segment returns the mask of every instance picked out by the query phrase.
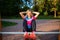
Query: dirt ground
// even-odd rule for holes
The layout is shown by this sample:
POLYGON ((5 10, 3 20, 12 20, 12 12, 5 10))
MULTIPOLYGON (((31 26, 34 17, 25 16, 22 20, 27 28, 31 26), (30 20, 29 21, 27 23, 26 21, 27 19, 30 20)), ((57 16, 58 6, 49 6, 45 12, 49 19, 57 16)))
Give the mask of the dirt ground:
MULTIPOLYGON (((37 31, 42 32, 42 31, 45 32, 50 32, 48 31, 53 32, 59 32, 60 22, 60 20, 36 20, 36 29, 37 31)), ((19 23, 17 25, 10 27, 10 26, 5 28, 4 27, 2 31, 5 32, 17 32, 15 31, 20 32, 21 32, 23 28, 22 25, 23 21, 21 20, 19 20, 15 19, 17 20, 13 19, 3 19, 3 21, 7 21, 19 23)), ((59 34, 54 35, 56 34, 48 34, 50 35, 46 34, 42 35, 43 34, 38 35, 40 34, 35 35, 37 36, 36 40, 59 40, 57 39, 58 35, 59 34)), ((23 38, 24 40, 23 35, 19 34, 14 35, 13 33, 13 35, 9 34, 10 35, 6 34, 2 36, 2 39, 5 40, 23 40, 23 38)))

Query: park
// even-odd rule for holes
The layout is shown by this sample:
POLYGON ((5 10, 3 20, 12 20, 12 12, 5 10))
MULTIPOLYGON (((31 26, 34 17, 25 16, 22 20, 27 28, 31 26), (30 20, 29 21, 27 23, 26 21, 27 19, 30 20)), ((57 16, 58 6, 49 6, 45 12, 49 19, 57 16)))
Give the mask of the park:
MULTIPOLYGON (((2 22, 2 32, 23 32, 23 20, 20 15, 20 14, 18 13, 23 11, 24 12, 29 9, 31 9, 33 11, 39 12, 40 13, 36 20, 36 31, 39 32, 59 32, 60 24, 60 0, 6 0, 2 1, 3 0, 1 0, 0 4, 1 2, 0 13, 1 15, 0 16, 2 20, 1 24, 2 22)), ((44 35, 40 34, 41 35, 37 34, 37 40, 58 40, 58 35, 53 34, 47 35, 48 34, 44 35), (46 37, 45 38, 45 36, 46 36, 46 37)), ((23 40, 23 36, 20 34, 21 35, 17 34, 13 35, 9 34, 11 35, 6 34, 6 35, 1 36, 3 37, 3 40, 21 40, 19 39, 23 40)))

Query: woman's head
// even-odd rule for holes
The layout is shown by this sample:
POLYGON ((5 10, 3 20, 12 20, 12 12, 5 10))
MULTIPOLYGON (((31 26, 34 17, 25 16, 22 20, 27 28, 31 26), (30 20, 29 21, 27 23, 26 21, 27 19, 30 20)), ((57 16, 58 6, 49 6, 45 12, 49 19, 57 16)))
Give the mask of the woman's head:
POLYGON ((27 16, 32 16, 32 10, 28 9, 30 10, 25 11, 27 12, 27 16))

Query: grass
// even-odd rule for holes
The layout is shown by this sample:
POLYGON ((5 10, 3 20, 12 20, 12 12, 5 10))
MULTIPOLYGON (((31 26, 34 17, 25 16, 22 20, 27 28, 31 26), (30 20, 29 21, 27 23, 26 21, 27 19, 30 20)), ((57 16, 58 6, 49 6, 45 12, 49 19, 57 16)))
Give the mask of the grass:
POLYGON ((39 16, 38 19, 56 19, 60 19, 60 18, 56 17, 56 18, 53 17, 55 16, 39 16))
POLYGON ((2 27, 4 27, 13 26, 17 24, 17 23, 5 21, 2 21, 2 27))
MULTIPOLYGON (((39 15, 37 19, 60 19, 60 17, 53 18, 55 17, 53 16, 44 16, 40 15, 40 17, 39 15)), ((6 19, 23 19, 19 16, 17 17, 15 16, 11 16, 9 17, 5 16, 1 18, 6 19)))

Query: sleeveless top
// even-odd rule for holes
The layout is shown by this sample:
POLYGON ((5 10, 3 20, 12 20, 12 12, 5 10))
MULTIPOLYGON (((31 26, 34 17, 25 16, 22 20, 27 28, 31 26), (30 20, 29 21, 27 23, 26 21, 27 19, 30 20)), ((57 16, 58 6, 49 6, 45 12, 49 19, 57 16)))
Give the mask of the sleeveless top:
POLYGON ((28 28, 31 28, 32 24, 31 26, 32 23, 32 20, 35 20, 36 18, 37 17, 33 16, 30 18, 29 19, 26 15, 24 19, 28 22, 27 23, 28 28))

